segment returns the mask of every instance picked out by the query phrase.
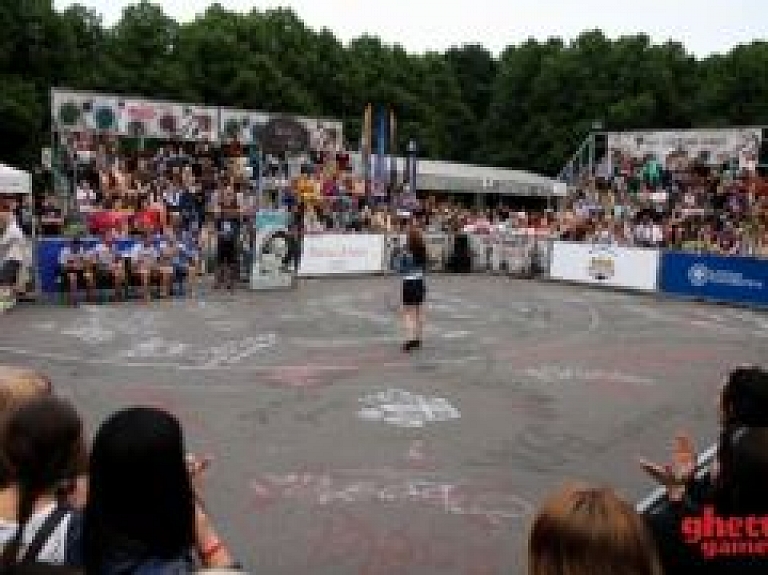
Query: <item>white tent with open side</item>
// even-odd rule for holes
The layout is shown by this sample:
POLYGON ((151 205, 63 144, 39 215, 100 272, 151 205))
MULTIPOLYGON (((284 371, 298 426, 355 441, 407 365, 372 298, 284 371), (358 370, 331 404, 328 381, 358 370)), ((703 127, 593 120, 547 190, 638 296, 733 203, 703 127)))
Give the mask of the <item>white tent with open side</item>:
POLYGON ((0 163, 0 195, 29 195, 32 191, 32 178, 30 173, 0 163))

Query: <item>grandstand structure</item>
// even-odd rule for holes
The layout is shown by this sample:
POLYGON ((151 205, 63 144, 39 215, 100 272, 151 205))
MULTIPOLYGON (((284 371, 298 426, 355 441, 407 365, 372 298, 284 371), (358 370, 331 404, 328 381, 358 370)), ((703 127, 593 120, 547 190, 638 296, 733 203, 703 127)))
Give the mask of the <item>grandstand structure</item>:
POLYGON ((557 179, 573 187, 581 183, 590 176, 607 179, 621 171, 620 161, 630 159, 641 161, 654 157, 664 167, 674 167, 675 162, 682 158, 709 166, 723 168, 727 166, 734 171, 751 171, 762 177, 768 176, 768 127, 756 126, 718 129, 651 130, 616 132, 593 130, 563 168, 557 179))

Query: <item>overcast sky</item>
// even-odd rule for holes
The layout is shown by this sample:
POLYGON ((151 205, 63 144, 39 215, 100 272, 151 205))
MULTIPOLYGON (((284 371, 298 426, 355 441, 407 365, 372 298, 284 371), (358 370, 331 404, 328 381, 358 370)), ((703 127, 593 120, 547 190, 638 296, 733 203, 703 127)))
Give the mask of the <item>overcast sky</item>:
MULTIPOLYGON (((244 11, 281 6, 292 7, 302 20, 313 28, 328 27, 344 42, 366 33, 378 36, 387 43, 400 43, 410 52, 441 51, 455 44, 481 43, 497 55, 507 44, 517 44, 531 37, 542 40, 553 35, 571 39, 586 29, 601 28, 609 37, 646 32, 657 43, 671 38, 682 41, 691 52, 700 57, 716 52, 725 52, 737 44, 768 38, 768 19, 764 0, 425 0, 284 0, 280 2, 265 0, 220 0, 220 4, 229 9, 244 11)), ((189 21, 211 4, 211 0, 165 0, 159 2, 168 14, 180 21, 189 21)), ((80 4, 94 8, 103 15, 106 24, 111 25, 119 19, 123 7, 134 2, 119 0, 80 0, 80 4)), ((68 0, 54 0, 58 9, 74 3, 68 0)))

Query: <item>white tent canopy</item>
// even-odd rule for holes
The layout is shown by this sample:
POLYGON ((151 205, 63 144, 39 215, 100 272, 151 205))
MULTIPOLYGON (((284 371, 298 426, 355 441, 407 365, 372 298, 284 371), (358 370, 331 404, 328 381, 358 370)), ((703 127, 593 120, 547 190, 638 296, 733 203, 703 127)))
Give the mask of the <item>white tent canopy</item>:
POLYGON ((2 164, 0 164, 0 195, 31 194, 32 186, 32 179, 30 173, 2 164))

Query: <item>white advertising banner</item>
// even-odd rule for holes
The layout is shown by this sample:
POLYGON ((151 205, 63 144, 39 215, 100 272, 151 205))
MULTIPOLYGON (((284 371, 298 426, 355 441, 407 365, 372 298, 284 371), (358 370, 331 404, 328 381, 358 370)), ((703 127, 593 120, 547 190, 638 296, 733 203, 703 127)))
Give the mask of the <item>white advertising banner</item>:
POLYGON ((555 279, 589 284, 648 291, 656 291, 660 257, 659 250, 640 248, 632 248, 604 245, 564 242, 554 242, 551 261, 550 278, 555 279))
POLYGON ((309 235, 304 236, 302 257, 299 272, 299 276, 322 276, 342 274, 354 274, 379 273, 384 271, 384 265, 386 242, 385 236, 381 234, 342 234, 331 233, 327 234, 309 235))
POLYGON ((667 156, 679 151, 694 159, 702 154, 707 155, 711 163, 718 163, 728 159, 749 156, 757 157, 762 137, 762 130, 758 128, 739 128, 737 129, 707 130, 690 130, 651 132, 636 132, 607 134, 607 147, 609 151, 617 151, 637 157, 652 155, 663 162, 667 156))

